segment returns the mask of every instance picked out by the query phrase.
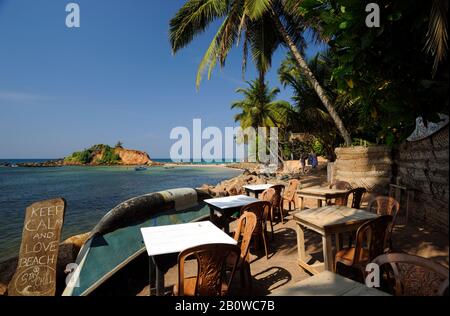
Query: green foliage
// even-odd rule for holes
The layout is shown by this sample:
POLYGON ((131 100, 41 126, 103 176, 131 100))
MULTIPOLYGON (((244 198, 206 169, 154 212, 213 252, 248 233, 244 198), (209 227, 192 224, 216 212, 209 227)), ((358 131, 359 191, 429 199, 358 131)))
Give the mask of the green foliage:
POLYGON ((358 124, 351 134, 371 142, 392 145, 400 143, 414 130, 416 117, 421 116, 432 122, 437 112, 448 113, 448 62, 433 56, 423 47, 433 39, 435 47, 440 47, 431 51, 442 56, 448 49, 439 38, 446 37, 446 16, 436 13, 436 3, 445 1, 429 1, 383 0, 378 2, 381 12, 381 28, 368 28, 365 23, 366 16, 365 7, 368 2, 357 0, 309 0, 301 2, 297 10, 306 19, 319 35, 327 41, 334 63, 331 68, 331 76, 336 96, 346 97, 352 100, 352 108, 357 112, 358 124), (436 72, 436 60, 441 62, 436 72))
POLYGON ((287 161, 291 159, 298 160, 303 156, 308 156, 309 153, 313 152, 319 156, 326 156, 327 154, 319 139, 315 139, 308 141, 301 141, 297 139, 293 139, 293 140, 284 144, 282 148, 284 157, 287 161))
POLYGON ((217 31, 205 53, 200 63, 197 74, 196 84, 198 88, 205 71, 210 79, 213 70, 218 63, 223 67, 231 49, 239 43, 243 53, 242 68, 245 72, 248 56, 250 55, 259 72, 264 73, 270 70, 273 54, 282 42, 272 18, 272 10, 276 10, 278 17, 286 23, 286 30, 296 44, 304 44, 302 32, 306 26, 296 21, 296 17, 292 15, 288 5, 293 5, 294 0, 281 2, 270 0, 187 0, 170 21, 170 42, 174 53, 185 47, 216 22, 220 21, 217 31))
POLYGON ((79 152, 75 152, 70 156, 66 157, 64 160, 69 163, 77 163, 86 164, 90 162, 90 152, 87 150, 86 150, 79 152))
POLYGON ((102 157, 98 162, 98 163, 103 164, 116 164, 120 162, 120 158, 119 155, 114 152, 114 149, 109 146, 105 145, 103 149, 103 152, 102 157))
POLYGON ((84 164, 88 164, 92 163, 99 164, 108 164, 106 165, 116 164, 120 163, 120 159, 119 155, 115 153, 113 148, 107 145, 102 144, 98 144, 79 152, 75 152, 71 155, 65 158, 65 162, 69 163, 84 164), (101 154, 101 158, 95 161, 93 160, 96 155, 101 154))
POLYGON ((261 127, 283 127, 286 123, 288 113, 292 110, 290 105, 287 101, 275 100, 277 95, 281 91, 277 88, 269 89, 268 84, 263 82, 260 80, 255 80, 247 83, 249 87, 247 88, 238 88, 235 92, 242 94, 244 98, 239 101, 233 102, 231 108, 240 110, 241 112, 235 115, 235 121, 240 123, 242 128, 252 127, 256 128, 261 127))

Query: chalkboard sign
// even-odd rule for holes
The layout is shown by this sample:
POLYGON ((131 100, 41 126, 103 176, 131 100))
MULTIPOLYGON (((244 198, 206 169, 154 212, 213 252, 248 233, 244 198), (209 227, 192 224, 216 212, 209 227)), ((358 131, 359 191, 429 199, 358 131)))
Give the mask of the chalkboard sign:
POLYGON ((26 211, 18 264, 16 271, 8 287, 8 296, 54 296, 56 288, 56 268, 61 231, 63 225, 66 202, 61 198, 33 203, 26 211))

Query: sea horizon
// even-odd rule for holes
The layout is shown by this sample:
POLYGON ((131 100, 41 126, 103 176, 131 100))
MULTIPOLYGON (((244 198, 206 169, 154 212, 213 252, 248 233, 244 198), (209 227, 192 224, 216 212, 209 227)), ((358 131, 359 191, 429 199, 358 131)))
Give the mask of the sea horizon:
MULTIPOLYGON (((175 168, 165 168, 161 166, 156 166, 143 171, 136 172, 131 166, 118 166, 112 168, 108 166, 74 166, 22 168, 0 167, 0 233, 3 237, 0 247, 0 263, 18 254, 22 234, 25 209, 34 202, 61 197, 67 201, 67 205, 61 241, 72 236, 90 231, 107 212, 117 205, 131 198, 145 194, 176 188, 185 187, 196 188, 206 184, 213 185, 241 174, 241 170, 220 167, 182 166, 175 168)), ((12 158, 6 160, 12 163, 12 158)))

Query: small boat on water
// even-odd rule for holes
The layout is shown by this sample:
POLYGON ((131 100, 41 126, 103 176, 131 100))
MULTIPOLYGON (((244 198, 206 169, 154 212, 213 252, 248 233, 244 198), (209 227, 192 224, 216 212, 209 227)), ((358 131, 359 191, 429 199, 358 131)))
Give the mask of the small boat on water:
POLYGON ((135 167, 135 171, 143 171, 147 170, 147 168, 143 166, 137 166, 139 167, 135 167))
MULTIPOLYGON (((90 236, 81 249, 76 260, 77 268, 71 280, 64 290, 63 296, 84 296, 98 292, 99 288, 107 282, 115 279, 118 274, 129 265, 135 274, 135 268, 131 265, 147 256, 140 228, 144 227, 177 224, 204 220, 209 217, 209 209, 204 200, 212 197, 210 195, 200 190, 189 188, 179 188, 144 195, 130 199, 120 204, 107 213, 92 230, 90 236)), ((141 270, 148 273, 148 268, 141 270)), ((120 288, 116 283, 113 287, 120 288)))

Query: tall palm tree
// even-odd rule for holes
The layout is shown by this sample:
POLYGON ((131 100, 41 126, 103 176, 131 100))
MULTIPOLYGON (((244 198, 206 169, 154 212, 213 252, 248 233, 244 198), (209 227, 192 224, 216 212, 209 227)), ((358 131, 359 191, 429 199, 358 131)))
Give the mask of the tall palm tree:
POLYGON ((298 10, 298 0, 188 0, 185 4, 170 21, 170 37, 173 53, 177 52, 188 44, 199 34, 206 30, 213 21, 224 19, 205 54, 199 66, 196 83, 198 88, 203 74, 207 69, 209 79, 218 61, 224 67, 226 58, 233 45, 242 41, 244 54, 243 61, 243 70, 245 70, 249 45, 252 57, 258 68, 260 75, 270 67, 273 54, 280 44, 285 45, 291 52, 298 66, 309 80, 316 93, 331 117, 347 145, 351 144, 351 137, 325 92, 315 77, 301 53, 304 43, 302 36, 305 26, 299 14, 295 14, 298 10))
MULTIPOLYGON (((293 131, 311 133, 321 141, 330 159, 334 159, 334 149, 339 143, 335 132, 333 120, 321 102, 307 78, 296 66, 294 58, 289 54, 283 62, 278 72, 280 81, 285 87, 290 86, 293 91, 293 95, 292 99, 295 112, 289 115, 288 128, 293 131)), ((348 120, 357 116, 357 113, 351 105, 353 101, 348 94, 337 95, 336 90, 336 84, 331 81, 333 65, 333 60, 326 54, 318 54, 309 61, 309 66, 314 72, 327 94, 335 99, 335 105, 340 114, 345 113, 348 120)))
MULTIPOLYGON (((276 97, 281 90, 278 88, 269 89, 268 84, 262 81, 260 76, 257 80, 247 82, 248 86, 247 88, 238 88, 235 92, 242 94, 244 98, 239 101, 233 102, 231 108, 240 110, 240 112, 234 116, 235 121, 240 123, 241 127, 244 129, 251 127, 257 129, 262 127, 266 128, 266 135, 269 135, 269 127, 279 127, 279 133, 284 134, 287 121, 289 116, 293 110, 288 102, 280 100, 276 100, 276 97)), ((263 141, 256 134, 256 141, 255 145, 259 148, 259 141, 263 141)), ((280 160, 280 152, 276 153, 272 153, 277 155, 280 160)), ((256 158, 259 160, 258 152, 256 158)), ((265 141, 269 141, 267 137, 265 141)))
POLYGON ((247 82, 249 88, 239 88, 235 91, 241 94, 245 97, 239 101, 233 102, 231 108, 234 109, 238 109, 242 112, 236 114, 234 118, 236 122, 240 122, 241 127, 244 129, 250 127, 256 128, 261 127, 280 127, 284 126, 286 120, 291 107, 288 102, 280 100, 275 100, 280 90, 279 88, 274 88, 269 90, 268 85, 258 80, 247 82))

